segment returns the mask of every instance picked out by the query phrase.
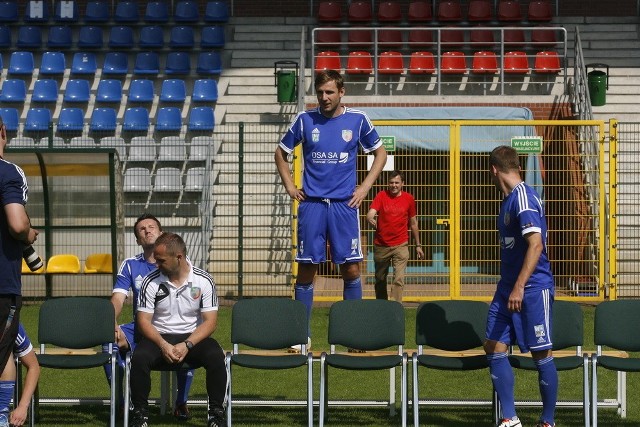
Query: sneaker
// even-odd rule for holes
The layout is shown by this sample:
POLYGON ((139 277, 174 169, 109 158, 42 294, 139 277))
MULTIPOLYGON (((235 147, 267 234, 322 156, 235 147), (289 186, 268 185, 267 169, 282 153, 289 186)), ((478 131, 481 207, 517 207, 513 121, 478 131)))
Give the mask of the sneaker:
POLYGON ((191 416, 186 403, 183 403, 176 406, 174 410, 174 417, 180 421, 185 421, 190 420, 191 416))
POLYGON ((520 427, 521 423, 518 417, 514 416, 513 418, 509 419, 502 419, 500 423, 496 426, 499 427, 520 427))
POLYGON ((537 424, 536 427, 555 427, 555 423, 553 424, 540 420, 537 424))
POLYGON ((142 410, 140 409, 136 410, 134 409, 131 419, 130 426, 133 427, 147 427, 149 426, 148 417, 146 410, 142 410))
MULTIPOLYGON (((301 350, 302 346, 298 344, 299 345, 294 345, 289 348, 288 351, 290 353, 301 353, 301 350)), ((311 340, 309 336, 307 343, 307 352, 310 351, 311 347, 311 340)))
POLYGON ((226 421, 225 412, 223 408, 214 408, 209 411, 209 416, 208 420, 207 427, 223 427, 227 425, 226 421))

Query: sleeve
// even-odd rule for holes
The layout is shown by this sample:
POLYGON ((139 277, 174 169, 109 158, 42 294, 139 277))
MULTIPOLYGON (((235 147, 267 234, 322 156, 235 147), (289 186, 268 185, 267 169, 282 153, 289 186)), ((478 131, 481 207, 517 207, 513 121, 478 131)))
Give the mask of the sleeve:
POLYGON ((26 205, 28 197, 28 187, 26 177, 22 169, 17 166, 10 163, 6 163, 9 167, 3 168, 4 170, 0 187, 0 200, 3 206, 15 203, 26 205))
POLYGON ((295 147, 303 141, 303 128, 302 113, 298 113, 292 122, 288 130, 284 135, 281 140, 279 145, 285 152, 289 154, 293 151, 295 147))
POLYGON ((20 323, 17 337, 15 341, 14 352, 15 357, 21 358, 25 356, 33 350, 32 344, 22 324, 20 323))
POLYGON ((205 287, 204 285, 202 291, 201 308, 201 312, 216 311, 218 310, 218 302, 214 279, 210 277, 207 281, 205 287))
POLYGON ((529 197, 528 200, 527 208, 520 211, 518 217, 522 236, 531 233, 542 233, 543 225, 542 226, 543 216, 543 208, 541 202, 536 197, 529 197))
POLYGON ((409 219, 416 217, 417 213, 417 211, 415 199, 414 197, 410 195, 409 202, 409 206, 408 215, 409 219))
POLYGON ((124 260, 120 266, 113 289, 113 293, 122 293, 127 294, 131 288, 133 283, 131 271, 131 268, 127 260, 124 260))
POLYGON ((362 121, 360 129, 359 141, 363 151, 367 153, 374 151, 382 145, 382 142, 376 130, 370 120, 366 114, 362 114, 362 121))
POLYGON ((149 313, 154 313, 155 309, 155 299, 157 292, 158 284, 156 283, 148 277, 143 280, 139 294, 137 303, 138 311, 149 313))
POLYGON ((377 211, 378 212, 380 212, 382 201, 382 191, 379 191, 374 198, 370 207, 370 209, 373 209, 377 211))

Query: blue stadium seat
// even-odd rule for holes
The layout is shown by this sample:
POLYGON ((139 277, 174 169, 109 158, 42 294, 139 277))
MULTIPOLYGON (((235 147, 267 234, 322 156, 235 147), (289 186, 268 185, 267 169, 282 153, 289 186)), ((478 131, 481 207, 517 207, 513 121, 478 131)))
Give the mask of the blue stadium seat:
POLYGON ((194 23, 200 20, 199 14, 198 5, 197 1, 193 0, 179 0, 176 5, 174 15, 174 21, 180 23, 194 23))
POLYGON ((32 102, 49 103, 53 103, 57 101, 58 95, 58 84, 56 80, 50 79, 39 79, 35 82, 31 100, 32 102))
POLYGON ((163 29, 159 26, 152 25, 154 26, 146 26, 142 28, 139 33, 139 47, 144 48, 150 49, 155 48, 162 48, 164 45, 164 36, 163 29))
POLYGON ((109 52, 105 55, 103 68, 102 72, 106 75, 124 75, 128 73, 128 57, 126 53, 118 52, 109 52))
POLYGON ((27 113, 24 130, 27 131, 44 131, 48 130, 48 126, 52 119, 51 111, 47 108, 30 108, 27 113))
POLYGON ((114 79, 104 79, 99 82, 96 95, 96 101, 106 103, 120 103, 122 99, 122 84, 120 80, 114 79))
POLYGON ((0 22, 6 22, 15 23, 19 21, 18 9, 17 0, 9 0, 7 1, 0 1, 0 22))
POLYGON ((215 122, 214 115, 214 109, 211 107, 195 107, 191 109, 189 118, 188 127, 188 131, 210 131, 214 129, 215 122))
POLYGON ((12 53, 10 58, 8 72, 9 75, 32 75, 35 67, 33 53, 29 51, 17 51, 12 53))
POLYGON ((103 47, 103 31, 101 27, 95 26, 82 26, 79 31, 78 38, 77 46, 80 48, 99 49, 103 47))
POLYGON ((56 1, 54 11, 54 21, 59 22, 77 22, 79 19, 78 1, 62 0, 64 1, 56 1))
POLYGON ((25 49, 33 49, 42 47, 42 32, 40 27, 36 26, 21 26, 18 30, 16 45, 18 48, 25 49))
POLYGON ((155 130, 163 132, 166 131, 179 131, 182 125, 181 112, 180 108, 174 107, 162 107, 158 110, 157 114, 155 130))
POLYGON ((0 115, 6 127, 7 131, 14 132, 18 130, 19 119, 18 116, 18 110, 15 108, 0 108, 0 115))
POLYGON ((222 61, 219 52, 203 52, 199 54, 197 64, 197 73, 203 75, 219 75, 222 71, 222 61))
POLYGON ((183 75, 191 73, 191 67, 190 54, 187 52, 171 52, 167 54, 167 60, 165 70, 165 74, 170 75, 183 75))
POLYGON ((94 53, 76 52, 73 57, 71 69, 71 74, 95 74, 97 70, 97 62, 96 57, 94 53))
POLYGON ((148 131, 150 124, 149 117, 149 113, 147 109, 142 107, 130 107, 125 110, 123 122, 123 131, 148 131))
POLYGON ((116 7, 113 18, 115 22, 120 23, 128 22, 129 23, 135 23, 139 21, 140 17, 139 15, 138 4, 136 1, 119 1, 116 5, 116 7))
POLYGON ((175 26, 171 28, 170 34, 169 45, 172 48, 185 49, 189 49, 194 47, 194 35, 193 28, 188 26, 175 26))
POLYGON ((0 101, 4 103, 13 102, 19 102, 21 103, 25 101, 27 92, 26 87, 25 81, 21 79, 7 79, 2 83, 2 88, 0 94, 0 101))
POLYGON ((223 48, 225 44, 225 38, 224 27, 220 26, 207 26, 202 28, 201 37, 201 41, 200 46, 203 48, 223 48))
POLYGON ((111 17, 110 10, 110 2, 101 0, 97 1, 87 1, 84 17, 84 21, 90 23, 105 23, 109 21, 111 17))
POLYGON ((183 103, 186 98, 186 86, 184 80, 180 79, 168 79, 163 81, 161 89, 160 97, 160 101, 165 102, 178 102, 183 103))
POLYGON ((12 46, 12 36, 11 29, 7 26, 2 25, 4 26, 0 26, 0 48, 8 48, 12 46))
POLYGON ((128 102, 149 103, 153 101, 154 97, 154 90, 153 81, 148 79, 135 79, 131 81, 129 89, 128 102))
POLYGON ((40 72, 41 75, 63 75, 66 67, 66 63, 65 56, 62 52, 44 52, 41 59, 40 72))
POLYGON ((205 13, 204 18, 205 22, 227 22, 229 18, 228 9, 226 1, 208 1, 205 9, 205 13))
POLYGON ((67 82, 65 91, 64 92, 63 101, 71 103, 87 103, 90 98, 90 85, 88 80, 82 79, 69 79, 67 82))
POLYGON ((169 7, 166 1, 151 1, 147 3, 144 19, 146 22, 153 23, 167 23, 169 20, 169 7))
POLYGON ((133 31, 132 27, 126 26, 114 26, 110 29, 108 45, 111 48, 123 48, 128 49, 134 47, 134 38, 133 31))
POLYGON ((83 130, 84 116, 83 110, 79 108, 62 108, 59 115, 58 121, 57 132, 74 132, 83 130))
POLYGON ((192 98, 191 97, 192 102, 216 102, 218 98, 218 92, 217 81, 212 79, 197 79, 194 83, 192 98))
POLYGON ((134 69, 134 74, 147 75, 156 75, 160 72, 159 56, 157 52, 140 52, 136 54, 134 69))
POLYGON ((115 109, 111 108, 95 108, 92 114, 90 124, 90 131, 94 132, 111 131, 116 131, 116 113, 115 109))
POLYGON ((49 9, 49 0, 29 0, 26 5, 24 19, 25 22, 41 23, 45 23, 49 20, 50 16, 49 9))
POLYGON ((47 44, 48 48, 70 48, 72 45, 72 32, 71 27, 67 26, 51 26, 48 31, 47 44))

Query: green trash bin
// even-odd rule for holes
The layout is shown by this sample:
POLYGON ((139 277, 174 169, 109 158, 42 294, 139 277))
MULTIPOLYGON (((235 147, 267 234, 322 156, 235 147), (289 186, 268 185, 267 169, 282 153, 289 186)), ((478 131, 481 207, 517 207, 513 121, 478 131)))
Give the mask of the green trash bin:
POLYGON ((594 70, 587 73, 587 77, 591 106, 602 106, 606 104, 606 91, 608 88, 608 84, 609 66, 605 64, 587 64, 585 69, 593 68, 594 70), (606 72, 600 70, 596 70, 595 68, 606 68, 606 72))
POLYGON ((277 71, 277 101, 280 103, 288 103, 296 101, 296 75, 294 71, 282 70, 277 71))

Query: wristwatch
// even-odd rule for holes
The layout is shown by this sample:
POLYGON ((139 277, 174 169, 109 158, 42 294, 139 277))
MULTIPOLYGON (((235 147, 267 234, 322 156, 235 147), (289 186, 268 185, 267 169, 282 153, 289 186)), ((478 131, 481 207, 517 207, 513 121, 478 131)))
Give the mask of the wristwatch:
POLYGON ((186 346, 186 347, 189 351, 193 349, 194 345, 191 341, 187 340, 184 341, 184 342, 186 346))

